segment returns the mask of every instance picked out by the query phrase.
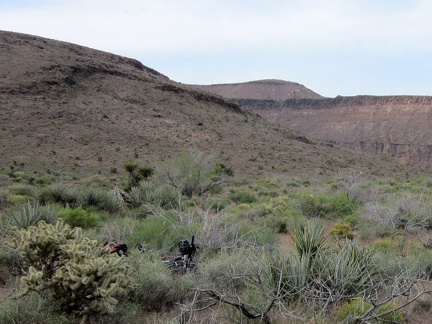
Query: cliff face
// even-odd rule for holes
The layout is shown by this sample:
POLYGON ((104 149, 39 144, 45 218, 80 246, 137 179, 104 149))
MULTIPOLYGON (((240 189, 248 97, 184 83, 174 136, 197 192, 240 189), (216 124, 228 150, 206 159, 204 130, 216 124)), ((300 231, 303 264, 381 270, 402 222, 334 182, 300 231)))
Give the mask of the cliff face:
POLYGON ((268 100, 236 99, 239 104, 254 111, 266 119, 331 143, 338 144, 358 150, 381 154, 385 154, 395 158, 402 164, 407 165, 432 166, 432 97, 426 96, 365 96, 343 97, 339 96, 335 98, 313 99, 291 99, 282 101, 268 100))

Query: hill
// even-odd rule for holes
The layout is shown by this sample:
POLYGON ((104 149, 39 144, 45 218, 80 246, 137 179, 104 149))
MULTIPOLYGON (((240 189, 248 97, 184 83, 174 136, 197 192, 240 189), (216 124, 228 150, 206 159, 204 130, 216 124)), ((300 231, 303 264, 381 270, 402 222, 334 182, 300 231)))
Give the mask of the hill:
POLYGON ((237 104, 196 88, 178 83, 135 60, 77 45, 24 34, 0 31, 0 69, 2 76, 0 80, 0 134, 1 142, 0 169, 19 168, 35 171, 70 172, 83 175, 98 173, 107 174, 114 169, 121 170, 124 163, 129 160, 136 160, 142 164, 156 166, 183 150, 195 148, 217 157, 234 168, 235 172, 247 175, 266 175, 283 173, 292 175, 333 174, 339 172, 341 168, 364 168, 377 175, 404 175, 408 171, 388 160, 356 153, 317 141, 266 121, 255 114, 243 109, 237 104))
POLYGON ((273 80, 261 80, 242 83, 223 84, 205 85, 199 85, 196 87, 209 92, 214 93, 226 98, 235 99, 242 99, 244 98, 258 100, 285 100, 297 98, 319 99, 323 98, 322 96, 305 87, 306 86, 294 82, 279 80, 273 80))
MULTIPOLYGON (((358 151, 390 156, 402 164, 428 168, 432 166, 432 131, 430 127, 432 119, 432 97, 424 96, 370 96, 362 95, 349 97, 339 96, 335 98, 311 97, 300 92, 297 98, 290 97, 290 91, 285 96, 279 93, 275 94, 269 91, 267 97, 248 92, 235 92, 239 85, 234 85, 230 87, 226 85, 216 85, 206 88, 212 92, 233 100, 243 107, 258 114, 265 119, 283 126, 306 134, 311 137, 330 143, 344 146, 358 151)), ((255 88, 257 94, 268 90, 268 84, 257 82, 255 88)))

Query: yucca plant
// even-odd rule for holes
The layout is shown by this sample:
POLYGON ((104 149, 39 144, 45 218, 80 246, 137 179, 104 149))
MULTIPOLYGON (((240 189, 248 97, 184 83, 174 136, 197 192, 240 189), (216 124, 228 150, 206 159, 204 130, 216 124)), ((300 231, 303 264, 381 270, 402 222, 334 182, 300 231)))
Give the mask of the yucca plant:
POLYGON ((133 188, 138 186, 141 180, 144 180, 149 178, 153 175, 155 171, 154 168, 146 166, 147 167, 140 167, 137 162, 131 161, 129 161, 124 164, 124 168, 125 170, 129 175, 129 182, 125 188, 126 192, 132 189, 133 188))
POLYGON ((90 188, 92 187, 84 189, 80 196, 79 205, 85 208, 85 207, 94 206, 99 210, 106 211, 113 213, 119 211, 121 207, 121 203, 117 197, 113 194, 105 191, 105 190, 98 188, 90 188))
POLYGON ((180 201, 181 195, 179 191, 173 188, 166 185, 157 185, 153 183, 149 182, 142 182, 137 186, 132 188, 129 192, 125 193, 125 200, 132 208, 136 208, 148 204, 158 206, 164 208, 174 208, 178 206, 180 201))
POLYGON ((277 252, 270 260, 269 263, 272 274, 274 285, 277 290, 279 295, 292 301, 296 301, 305 296, 306 289, 308 288, 311 278, 311 261, 308 255, 290 254, 286 257, 277 252))
POLYGON ((20 229, 26 229, 31 226, 35 226, 41 221, 45 221, 46 223, 53 224, 57 221, 58 215, 58 207, 50 204, 42 207, 39 203, 29 201, 26 205, 8 212, 3 219, 2 224, 5 229, 9 229, 13 227, 20 229))
POLYGON ((311 258, 314 258, 318 251, 323 248, 326 244, 326 238, 323 234, 323 226, 322 226, 315 222, 309 222, 305 224, 295 227, 291 235, 294 242, 294 246, 300 257, 307 255, 311 258))
POLYGON ((379 287, 378 283, 382 281, 378 265, 373 259, 373 255, 370 249, 360 247, 356 241, 347 240, 336 249, 329 249, 322 253, 317 254, 313 264, 313 288, 321 297, 321 301, 327 305, 359 295, 370 294, 379 287))
POLYGON ((79 196, 77 192, 73 188, 65 186, 61 184, 57 184, 44 188, 39 195, 39 202, 42 204, 50 203, 50 202, 62 204, 64 206, 74 207, 78 205, 79 196))

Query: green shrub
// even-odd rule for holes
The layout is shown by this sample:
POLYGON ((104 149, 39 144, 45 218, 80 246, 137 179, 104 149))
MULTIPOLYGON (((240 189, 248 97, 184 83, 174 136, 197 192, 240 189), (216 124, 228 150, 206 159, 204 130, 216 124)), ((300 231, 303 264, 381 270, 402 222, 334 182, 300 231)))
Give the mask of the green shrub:
POLYGON ((231 201, 235 203, 239 203, 250 204, 257 202, 259 200, 253 194, 248 191, 244 190, 231 190, 228 196, 231 201))
POLYGON ((330 235, 331 235, 337 239, 350 239, 350 240, 354 239, 354 234, 350 232, 350 228, 349 224, 341 223, 336 223, 338 224, 334 224, 333 228, 330 231, 330 235))
POLYGON ((23 195, 9 195, 7 199, 8 200, 8 204, 13 205, 19 205, 29 201, 32 201, 32 197, 23 195))
POLYGON ((173 277, 172 271, 163 264, 160 259, 155 259, 151 260, 151 256, 145 255, 140 258, 136 265, 135 270, 131 276, 131 285, 132 289, 130 293, 130 299, 139 304, 141 308, 146 311, 161 311, 171 307, 180 302, 184 299, 185 295, 189 293, 194 284, 194 279, 189 276, 173 277))
POLYGON ((137 207, 126 211, 125 216, 128 217, 138 219, 144 219, 150 215, 152 214, 152 210, 146 205, 144 206, 137 207))
POLYGON ((283 213, 279 213, 267 215, 264 217, 260 218, 257 224, 267 227, 271 229, 277 233, 289 233, 293 229, 307 223, 308 219, 304 216, 299 214, 294 210, 287 210, 283 213))
MULTIPOLYGON (((349 321, 354 319, 354 318, 363 316, 368 310, 372 308, 372 304, 370 302, 362 300, 361 298, 356 298, 351 301, 346 303, 339 307, 336 313, 337 319, 341 321, 349 321)), ((405 323, 406 319, 400 311, 396 311, 380 317, 377 319, 380 321, 392 323, 405 323)), ((391 310, 397 307, 394 302, 390 302, 377 308, 373 313, 373 315, 383 313, 391 310)))
POLYGON ((102 219, 98 213, 83 209, 80 207, 76 208, 67 208, 59 211, 58 216, 63 219, 64 219, 66 223, 73 227, 80 227, 84 229, 92 228, 97 227, 100 223, 102 219))
POLYGON ((30 197, 34 196, 35 192, 34 187, 27 185, 15 185, 9 188, 10 192, 13 195, 17 195, 30 197))
POLYGON ((33 182, 35 185, 40 186, 44 186, 52 184, 54 182, 55 178, 53 175, 43 175, 45 176, 40 176, 36 178, 35 179, 33 182))
POLYGON ((151 216, 141 221, 134 231, 134 232, 129 235, 127 241, 134 245, 137 243, 144 243, 149 249, 161 251, 163 253, 178 253, 177 246, 178 242, 183 239, 190 239, 193 235, 197 235, 197 226, 185 225, 177 225, 171 217, 168 214, 164 217, 157 217, 151 216))
POLYGON ((250 273, 251 263, 248 258, 258 259, 258 255, 256 254, 252 256, 248 254, 246 249, 241 248, 230 251, 222 251, 217 256, 208 259, 202 264, 199 265, 199 270, 204 288, 211 289, 218 289, 219 287, 223 287, 229 291, 236 291, 246 287, 246 284, 242 277, 235 274, 250 273))
POLYGON ((177 189, 184 195, 190 197, 195 196, 199 196, 210 191, 214 187, 219 186, 229 177, 233 177, 233 170, 229 167, 220 162, 216 163, 211 156, 206 156, 197 150, 190 150, 186 152, 182 152, 175 158, 167 163, 164 167, 162 174, 163 181, 169 185, 177 189))
POLYGON ((18 249, 30 266, 28 273, 22 278, 23 288, 19 296, 24 296, 33 291, 40 293, 45 291, 56 300, 61 311, 74 314, 84 320, 94 318, 101 314, 115 311, 114 306, 117 302, 117 297, 124 292, 129 283, 129 271, 124 259, 108 252, 96 241, 90 240, 82 235, 82 231, 78 228, 73 229, 59 220, 55 226, 42 222, 25 230, 16 231, 16 235, 10 244, 14 248, 18 249))
POLYGON ((358 205, 354 202, 350 200, 346 193, 342 193, 335 195, 319 195, 305 194, 300 197, 300 209, 302 213, 306 216, 311 217, 315 217, 331 219, 343 218, 348 215, 352 214, 354 211, 358 209, 358 205))

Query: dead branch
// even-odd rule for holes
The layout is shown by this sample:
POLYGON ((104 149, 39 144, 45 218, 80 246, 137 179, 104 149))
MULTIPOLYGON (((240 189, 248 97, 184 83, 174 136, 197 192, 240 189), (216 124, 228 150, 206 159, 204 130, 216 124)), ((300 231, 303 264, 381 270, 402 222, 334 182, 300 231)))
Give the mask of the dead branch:
POLYGON ((271 320, 267 313, 270 311, 277 299, 275 298, 271 301, 267 308, 261 313, 255 314, 248 310, 245 304, 241 302, 238 297, 238 301, 234 301, 227 299, 227 297, 213 290, 200 290, 199 291, 206 293, 211 297, 219 302, 227 304, 236 308, 241 311, 243 315, 250 319, 259 319, 267 324, 271 324, 271 320))

